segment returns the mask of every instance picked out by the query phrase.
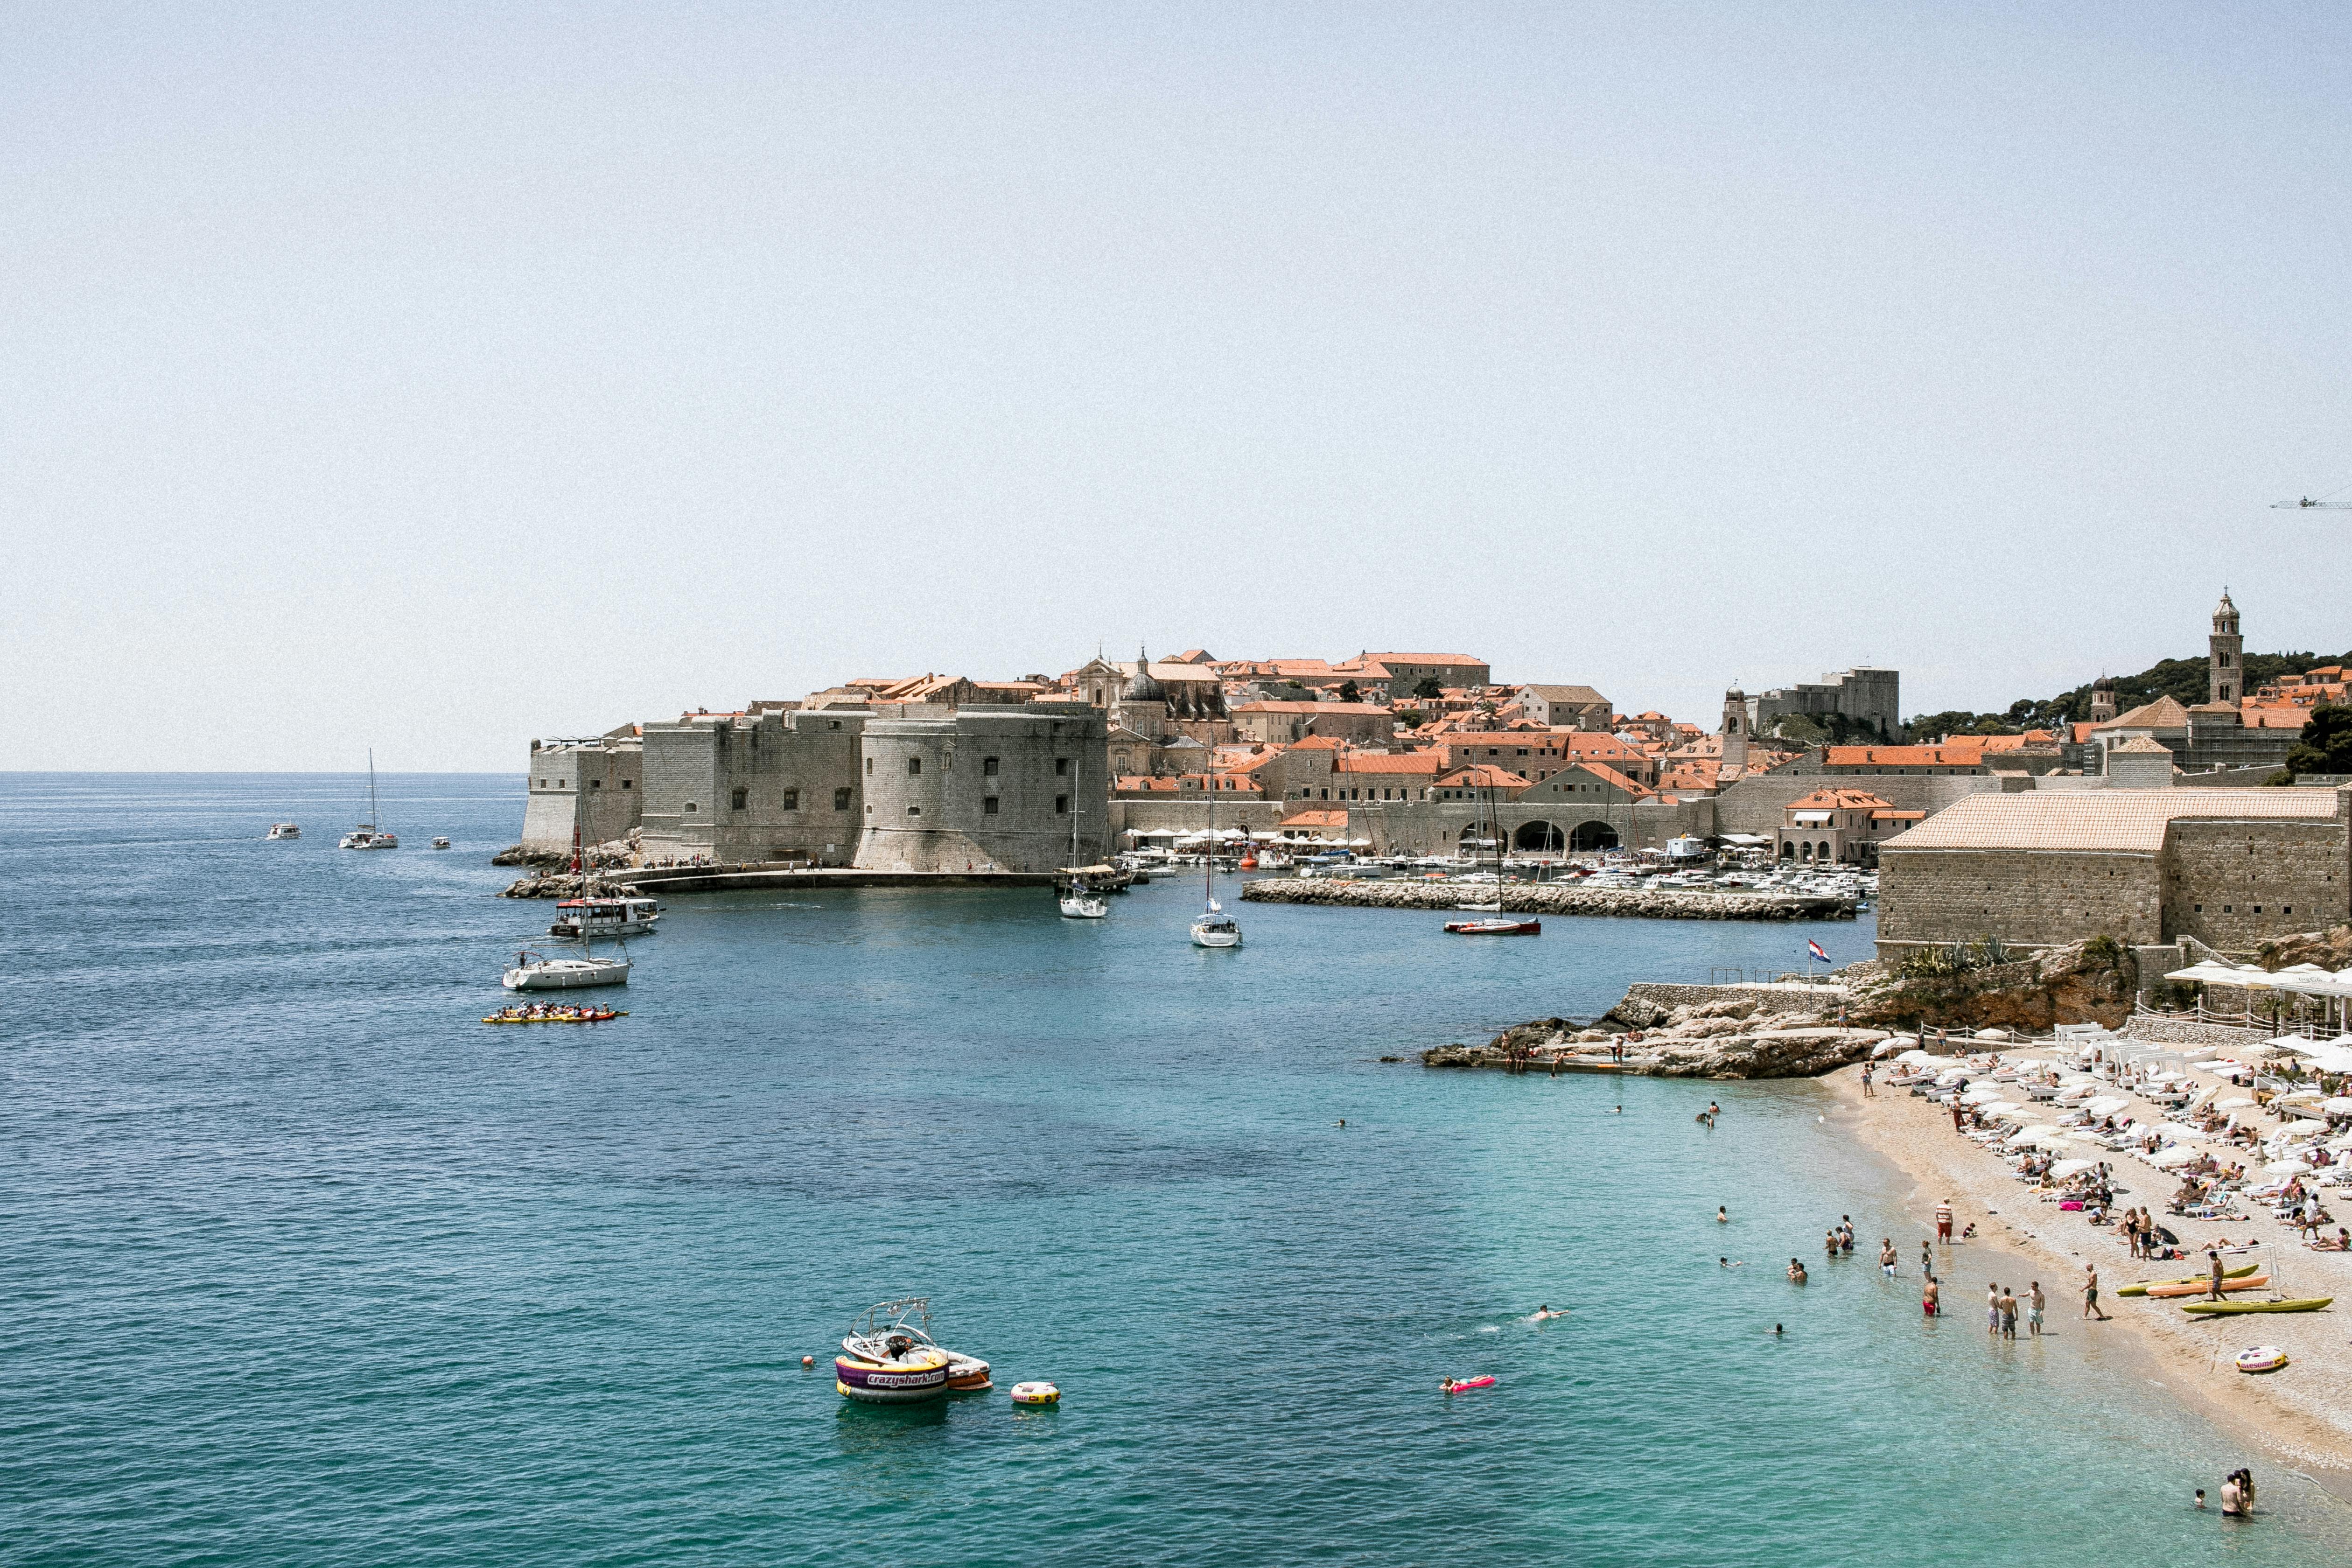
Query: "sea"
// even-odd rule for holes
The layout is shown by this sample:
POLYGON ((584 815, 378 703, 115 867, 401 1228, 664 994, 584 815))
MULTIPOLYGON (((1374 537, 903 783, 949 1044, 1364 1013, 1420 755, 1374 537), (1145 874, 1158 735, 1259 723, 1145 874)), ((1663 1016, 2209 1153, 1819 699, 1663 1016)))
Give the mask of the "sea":
POLYGON ((1868 955, 1870 921, 1805 925, 1555 919, 1538 939, 1450 939, 1436 913, 1241 904, 1240 951, 1190 946, 1202 887, 1189 877, 1118 896, 1107 921, 1064 921, 1043 889, 676 895, 656 934, 633 942, 625 1017, 599 1026, 486 1027, 502 964, 545 930, 551 905, 496 899, 524 805, 520 777, 388 775, 379 782, 397 852, 338 852, 364 786, 347 775, 0 775, 7 958, 0 992, 0 1560, 13 1564, 1680 1564, 2230 1561, 2340 1564, 2352 1510, 2178 1405, 2119 1331, 2084 1329, 2060 1290, 2043 1341, 1990 1342, 1977 1311, 1981 1269, 1954 1265, 1952 1317, 1922 1321, 1907 1183, 1855 1143, 1823 1087, 1425 1070, 1416 1053, 1541 1016, 1598 1014, 1631 982, 1803 964, 1808 938, 1842 963, 1868 955), (828 1361, 860 1311, 925 1296, 941 1342, 992 1362, 999 1389, 910 1410, 851 1405, 835 1393, 828 1361), (2239 1463, 2254 1465, 2264 1512, 2242 1527, 2190 1506, 2239 1463), (1844 1215, 1863 1234, 1852 1260, 1824 1261, 1819 1238, 1844 1215), (1059 1384, 1058 1407, 1016 1408, 1003 1391, 1030 1378, 1059 1384), (1890 1283, 1871 1257, 1885 1235, 1904 1259, 1890 1283), (1480 1374, 1495 1386, 1448 1396, 1440 1379, 1480 1374))

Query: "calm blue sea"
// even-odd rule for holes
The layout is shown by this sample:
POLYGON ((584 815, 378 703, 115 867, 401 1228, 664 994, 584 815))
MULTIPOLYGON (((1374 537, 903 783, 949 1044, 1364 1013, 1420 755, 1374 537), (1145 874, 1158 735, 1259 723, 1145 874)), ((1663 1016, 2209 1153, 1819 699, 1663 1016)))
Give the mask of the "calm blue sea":
POLYGON ((1847 1142, 1821 1088, 1438 1073, 1379 1061, 1542 1015, 1600 1011, 1635 977, 1702 979, 1717 965, 1799 964, 1809 935, 1843 961, 1865 953, 1870 929, 1558 920, 1536 941, 1447 940, 1426 913, 1240 906, 1247 947, 1205 953, 1184 941, 1192 884, 1137 890, 1099 924, 1061 921, 1043 891, 680 898, 635 957, 626 1019, 596 1028, 484 1028, 500 965, 550 907, 498 900, 487 856, 520 828, 520 778, 388 776, 383 816, 408 846, 387 855, 338 853, 361 784, 334 776, 0 776, 0 882, 9 909, 0 1062, 0 1558, 13 1563, 2342 1563, 2347 1511, 2167 1403, 2133 1360, 2057 1311, 2046 1342, 1990 1346, 1971 1312, 1923 1325, 1895 1180, 1847 1142), (1066 1390, 1060 1409, 1016 1412, 1001 1393, 912 1412, 846 1406, 824 1366, 851 1318, 873 1301, 928 1293, 943 1341, 1066 1390), (2190 1489, 2252 1458, 2270 1515, 2242 1530, 2189 1510, 2190 1489), (1905 1279, 1814 1256, 1839 1215, 1904 1244, 1905 1279), (1446 1374, 1496 1373, 1498 1388, 1446 1398, 1446 1374), (1803 1291, 1779 1274, 1792 1253, 1816 1266, 1803 1291), (307 837, 265 844, 269 821, 291 816, 307 837))

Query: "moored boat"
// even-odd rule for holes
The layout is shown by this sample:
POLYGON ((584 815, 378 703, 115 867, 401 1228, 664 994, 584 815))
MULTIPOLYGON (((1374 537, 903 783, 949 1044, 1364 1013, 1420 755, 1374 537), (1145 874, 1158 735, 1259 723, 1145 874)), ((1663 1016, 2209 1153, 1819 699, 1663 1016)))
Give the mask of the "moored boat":
POLYGON ((1444 928, 1449 933, 1471 935, 1538 935, 1541 931, 1539 920, 1487 919, 1475 921, 1446 922, 1444 928))
POLYGON ((913 1298, 877 1303, 863 1314, 842 1342, 842 1353, 835 1358, 836 1389, 844 1397, 866 1404, 908 1404, 939 1398, 950 1392, 991 1388, 988 1363, 940 1347, 929 1333, 930 1315, 927 1298, 913 1298))
POLYGON ((299 839, 300 830, 297 824, 290 822, 280 822, 271 825, 266 836, 267 840, 274 841, 299 839))
POLYGON ((436 837, 431 841, 431 847, 436 850, 448 850, 451 847, 451 840, 446 837, 436 837))
POLYGON ((400 847, 396 834, 378 827, 379 815, 372 747, 369 752, 369 799, 368 820, 361 823, 339 840, 339 848, 350 850, 386 850, 400 847))

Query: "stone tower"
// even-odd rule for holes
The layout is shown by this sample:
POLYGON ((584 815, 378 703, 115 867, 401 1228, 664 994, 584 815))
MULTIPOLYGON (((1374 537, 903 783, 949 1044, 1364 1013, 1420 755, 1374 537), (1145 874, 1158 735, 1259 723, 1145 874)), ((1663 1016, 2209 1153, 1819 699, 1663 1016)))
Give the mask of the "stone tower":
POLYGON ((1727 692, 1723 712, 1720 775, 1727 776, 1744 772, 1747 764, 1748 718, 1748 700, 1738 687, 1735 686, 1727 692))
POLYGON ((2242 649, 2239 614, 2225 589, 2212 617, 2212 629, 2209 646, 2209 701, 2235 704, 2243 694, 2242 649))
POLYGON ((2103 675, 2093 686, 2090 696, 2089 721, 2095 726, 2112 722, 2117 715, 2117 705, 2115 683, 2111 678, 2103 675))

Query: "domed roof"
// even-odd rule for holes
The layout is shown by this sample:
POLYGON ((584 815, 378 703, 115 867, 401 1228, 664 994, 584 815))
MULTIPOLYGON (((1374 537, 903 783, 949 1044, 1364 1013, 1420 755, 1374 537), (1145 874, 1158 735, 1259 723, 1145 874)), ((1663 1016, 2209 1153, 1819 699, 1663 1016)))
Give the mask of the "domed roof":
POLYGON ((1143 701, 1166 700, 1165 688, 1152 677, 1148 654, 1139 644, 1136 672, 1126 683, 1122 695, 1126 700, 1143 701))

